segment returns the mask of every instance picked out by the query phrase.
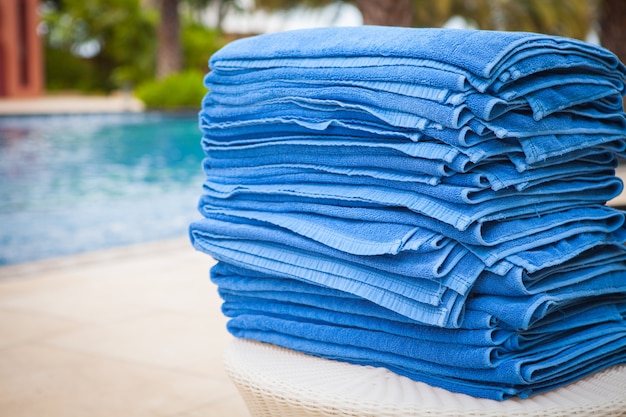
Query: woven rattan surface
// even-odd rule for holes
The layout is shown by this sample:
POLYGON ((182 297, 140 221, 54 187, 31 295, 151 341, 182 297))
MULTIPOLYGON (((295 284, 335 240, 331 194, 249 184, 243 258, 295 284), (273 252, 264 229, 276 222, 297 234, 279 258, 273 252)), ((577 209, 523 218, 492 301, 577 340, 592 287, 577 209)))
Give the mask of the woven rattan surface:
POLYGON ((526 399, 511 399, 502 402, 471 397, 466 395, 453 393, 402 377, 382 368, 355 365, 314 357, 271 345, 235 338, 225 351, 224 361, 227 372, 239 390, 253 417, 330 416, 370 416, 374 417, 401 416, 547 416, 553 417, 578 416, 626 416, 626 366, 614 367, 564 387, 526 399))

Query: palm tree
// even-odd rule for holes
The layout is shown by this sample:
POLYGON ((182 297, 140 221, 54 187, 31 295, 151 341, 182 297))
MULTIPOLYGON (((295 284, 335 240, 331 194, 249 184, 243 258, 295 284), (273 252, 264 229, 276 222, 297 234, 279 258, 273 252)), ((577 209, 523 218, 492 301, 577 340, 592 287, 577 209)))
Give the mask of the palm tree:
POLYGON ((361 13, 363 18, 363 23, 366 25, 401 26, 407 27, 412 26, 413 20, 413 0, 354 0, 355 5, 361 13))
POLYGON ((180 31, 180 20, 178 10, 179 4, 179 0, 159 0, 160 21, 157 32, 157 39, 158 47, 157 52, 156 75, 159 80, 174 72, 180 71, 182 67, 182 53, 180 31))
POLYGON ((602 45, 616 54, 622 62, 626 62, 626 2, 623 0, 603 0, 600 5, 599 16, 599 20, 600 40, 602 45))

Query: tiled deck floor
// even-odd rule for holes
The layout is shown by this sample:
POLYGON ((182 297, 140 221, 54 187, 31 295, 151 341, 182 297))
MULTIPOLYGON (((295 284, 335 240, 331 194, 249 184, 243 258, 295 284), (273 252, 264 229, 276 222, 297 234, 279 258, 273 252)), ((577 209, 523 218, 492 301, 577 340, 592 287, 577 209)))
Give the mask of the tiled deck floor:
POLYGON ((230 417, 248 416, 245 405, 222 368, 222 352, 231 337, 226 331, 215 286, 208 280, 208 271, 213 262, 211 258, 195 251, 186 238, 114 249, 52 260, 0 268, 0 416, 65 417, 158 416, 195 417, 199 416, 230 417))

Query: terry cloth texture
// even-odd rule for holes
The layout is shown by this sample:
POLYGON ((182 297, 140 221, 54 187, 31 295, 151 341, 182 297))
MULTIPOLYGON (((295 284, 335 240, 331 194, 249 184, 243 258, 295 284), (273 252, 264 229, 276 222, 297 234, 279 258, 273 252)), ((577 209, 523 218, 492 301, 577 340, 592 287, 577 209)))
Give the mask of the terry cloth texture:
POLYGON ((529 396, 562 386, 602 369, 626 362, 626 231, 624 214, 605 203, 622 192, 622 182, 614 174, 620 158, 626 156, 626 117, 622 105, 626 79, 626 67, 608 50, 575 40, 530 33, 396 28, 366 26, 290 31, 236 40, 213 55, 205 82, 207 90, 199 116, 206 177, 198 207, 203 218, 191 224, 189 232, 194 247, 218 260, 210 274, 221 295, 229 330, 234 336, 267 342, 326 358, 386 368, 413 379, 460 393, 499 400, 529 396))

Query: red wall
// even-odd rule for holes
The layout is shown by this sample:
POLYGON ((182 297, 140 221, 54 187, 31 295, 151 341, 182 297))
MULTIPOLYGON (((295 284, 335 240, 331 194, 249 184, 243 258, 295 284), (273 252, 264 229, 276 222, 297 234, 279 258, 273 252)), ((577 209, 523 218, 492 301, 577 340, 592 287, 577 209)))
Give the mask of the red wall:
POLYGON ((43 67, 41 39, 37 33, 38 18, 37 11, 39 4, 39 0, 0 0, 0 97, 29 97, 41 95, 43 91, 43 67))

